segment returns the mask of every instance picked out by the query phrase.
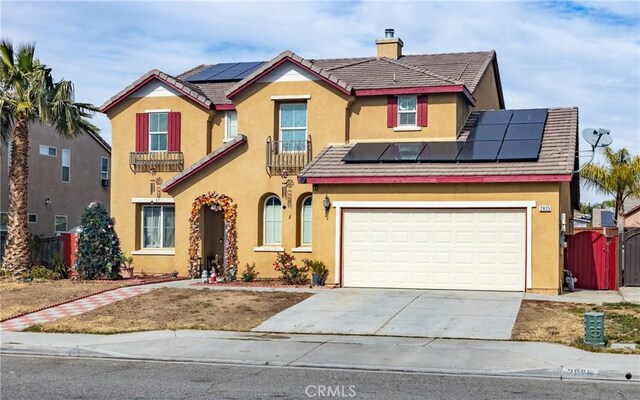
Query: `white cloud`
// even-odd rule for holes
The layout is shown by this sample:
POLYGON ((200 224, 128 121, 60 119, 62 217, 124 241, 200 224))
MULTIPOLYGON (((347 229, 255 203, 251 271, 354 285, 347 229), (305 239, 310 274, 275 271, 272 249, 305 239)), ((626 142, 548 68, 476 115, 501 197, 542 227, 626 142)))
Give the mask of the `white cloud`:
MULTIPOLYGON (((358 2, 235 2, 212 1, 190 2, 157 1, 119 2, 54 2, 2 1, 2 36, 11 38, 14 42, 37 41, 37 51, 42 61, 52 66, 56 77, 64 77, 75 81, 78 99, 99 105, 153 67, 174 75, 201 63, 258 60, 267 60, 287 49, 309 58, 366 56, 375 54, 374 39, 381 37, 385 28, 394 28, 405 44, 405 54, 496 49, 507 107, 529 107, 576 106, 580 107, 580 127, 611 128, 615 148, 626 146, 635 154, 640 153, 640 6, 638 2, 409 2, 362 1, 358 2)), ((102 114, 95 121, 110 141, 110 124, 102 114)), ((596 200, 588 192, 587 201, 596 200)))

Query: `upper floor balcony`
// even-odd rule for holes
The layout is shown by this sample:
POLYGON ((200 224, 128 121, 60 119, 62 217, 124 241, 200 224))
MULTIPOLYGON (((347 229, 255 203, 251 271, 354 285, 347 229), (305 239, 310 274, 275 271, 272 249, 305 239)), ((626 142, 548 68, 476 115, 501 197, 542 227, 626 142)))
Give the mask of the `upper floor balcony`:
POLYGON ((130 155, 129 165, 131 170, 135 173, 140 172, 175 172, 182 171, 184 166, 184 156, 182 152, 166 152, 131 152, 130 155))
POLYGON ((266 166, 267 172, 270 176, 282 174, 284 171, 288 175, 297 174, 311 161, 312 155, 312 144, 311 137, 309 134, 306 140, 293 140, 281 141, 273 140, 268 136, 266 143, 266 166))

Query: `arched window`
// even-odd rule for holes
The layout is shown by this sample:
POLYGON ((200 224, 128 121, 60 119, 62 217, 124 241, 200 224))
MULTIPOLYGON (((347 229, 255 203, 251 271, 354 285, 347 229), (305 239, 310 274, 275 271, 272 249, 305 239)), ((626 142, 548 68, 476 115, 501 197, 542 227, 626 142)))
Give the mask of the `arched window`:
POLYGON ((312 245, 312 197, 308 196, 303 200, 301 210, 301 236, 302 234, 301 243, 303 245, 312 245))
POLYGON ((272 196, 267 198, 264 204, 263 217, 264 215, 264 228, 263 245, 277 245, 281 244, 282 228, 282 211, 281 202, 279 198, 275 196, 272 196))

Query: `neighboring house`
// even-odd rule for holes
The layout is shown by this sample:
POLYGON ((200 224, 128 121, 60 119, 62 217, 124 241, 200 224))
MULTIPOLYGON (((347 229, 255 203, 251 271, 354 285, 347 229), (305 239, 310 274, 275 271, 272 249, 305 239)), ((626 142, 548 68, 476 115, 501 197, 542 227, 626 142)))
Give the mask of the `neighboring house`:
POLYGON ((640 198, 635 197, 633 198, 627 198, 624 203, 624 228, 640 228, 640 198))
POLYGON ((586 214, 582 214, 574 210, 573 225, 574 228, 586 228, 591 226, 591 215, 586 214))
POLYGON ((594 208, 592 211, 592 227, 616 227, 614 216, 614 211, 607 209, 602 209, 594 208))
MULTIPOLYGON (((88 134, 72 139, 62 139, 52 126, 41 124, 32 124, 29 128, 29 167, 27 207, 28 215, 28 225, 30 233, 44 237, 50 237, 79 225, 84 208, 92 201, 99 201, 110 207, 110 170, 111 148, 101 137, 88 134)), ((10 145, 0 139, 0 216, 2 220, 0 231, 3 241, 7 234, 6 221, 8 209, 8 178, 10 162, 10 145)))
POLYGON ((561 213, 568 224, 578 206, 577 147, 578 111, 575 107, 511 111, 479 111, 505 109, 495 51, 403 56, 403 42, 386 31, 387 38, 376 41, 377 56, 356 58, 309 60, 287 51, 267 62, 202 65, 175 77, 152 69, 101 106, 112 122, 113 160, 112 208, 123 250, 134 255, 136 267, 150 273, 176 271, 197 276, 200 266, 216 254, 242 271, 246 263, 255 262, 262 278, 278 276, 272 265, 279 251, 293 252, 298 264, 303 258, 321 259, 329 268, 328 282, 344 286, 560 292, 562 281, 561 213))

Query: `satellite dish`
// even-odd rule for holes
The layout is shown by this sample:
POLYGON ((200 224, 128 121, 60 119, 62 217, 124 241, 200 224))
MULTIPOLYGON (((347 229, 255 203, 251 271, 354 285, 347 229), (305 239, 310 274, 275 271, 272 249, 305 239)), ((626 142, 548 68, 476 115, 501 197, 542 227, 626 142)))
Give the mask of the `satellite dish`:
POLYGON ((600 147, 605 147, 610 145, 614 141, 610 134, 610 131, 605 129, 600 129, 596 130, 592 128, 585 128, 582 133, 583 137, 593 148, 600 147))

